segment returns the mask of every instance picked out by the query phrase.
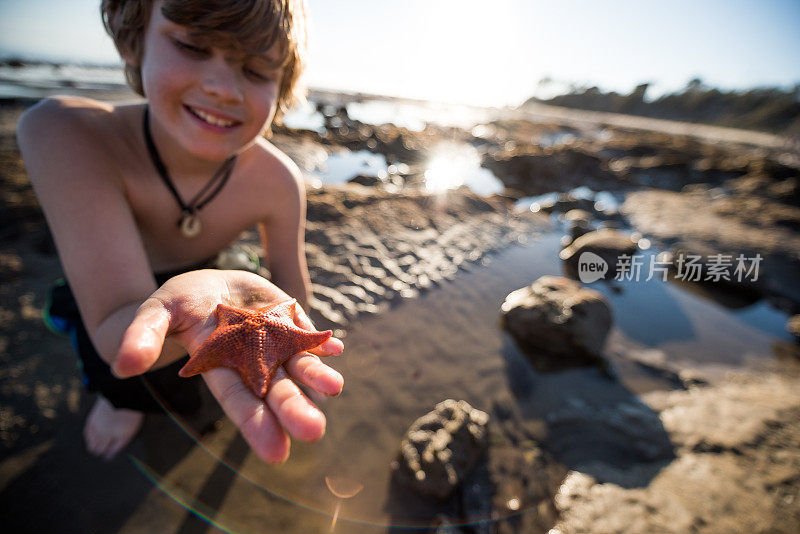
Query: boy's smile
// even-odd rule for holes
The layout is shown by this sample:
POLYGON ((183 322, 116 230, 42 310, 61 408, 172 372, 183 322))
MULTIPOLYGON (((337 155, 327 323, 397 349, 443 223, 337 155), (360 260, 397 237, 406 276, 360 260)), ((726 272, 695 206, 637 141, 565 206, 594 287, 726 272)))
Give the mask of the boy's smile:
POLYGON ((218 163, 250 146, 271 122, 276 110, 280 78, 280 72, 270 67, 269 57, 254 57, 214 47, 191 35, 191 30, 166 19, 161 12, 161 2, 155 2, 145 34, 141 65, 143 87, 152 113, 150 122, 154 138, 169 168, 184 169, 190 173, 196 171, 203 165, 201 161, 218 163))
POLYGON ((227 118, 220 114, 187 105, 184 107, 194 116, 209 125, 225 129, 230 127, 237 126, 242 122, 235 119, 227 118))

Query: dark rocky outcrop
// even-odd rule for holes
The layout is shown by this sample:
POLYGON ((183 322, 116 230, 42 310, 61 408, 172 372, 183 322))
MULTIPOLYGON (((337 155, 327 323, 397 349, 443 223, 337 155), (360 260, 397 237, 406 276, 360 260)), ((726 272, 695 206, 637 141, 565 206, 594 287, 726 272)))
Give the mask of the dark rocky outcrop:
POLYGON ((510 293, 501 307, 503 327, 508 331, 539 371, 551 371, 587 365, 604 365, 601 355, 605 341, 612 324, 611 311, 605 297, 597 291, 582 287, 576 282, 563 277, 543 276, 531 285, 510 293))
POLYGON ((490 417, 485 412, 475 409, 466 402, 448 399, 436 405, 433 411, 416 420, 410 427, 401 442, 399 458, 393 466, 396 474, 401 481, 423 495, 443 499, 447 498, 469 473, 488 446, 488 436, 487 425, 490 417))
POLYGON ((574 240, 571 244, 561 251, 560 258, 566 262, 568 274, 576 279, 579 275, 581 258, 584 253, 590 253, 593 260, 600 258, 607 264, 608 268, 601 278, 606 279, 612 278, 622 264, 621 256, 631 256, 637 252, 638 248, 636 243, 632 238, 630 234, 619 230, 606 228, 587 233, 574 240))

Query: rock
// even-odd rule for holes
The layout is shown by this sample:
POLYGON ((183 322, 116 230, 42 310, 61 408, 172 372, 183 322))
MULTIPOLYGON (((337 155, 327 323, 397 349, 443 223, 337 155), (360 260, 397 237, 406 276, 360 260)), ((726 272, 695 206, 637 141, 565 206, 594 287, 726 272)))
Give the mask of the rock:
POLYGON ((627 232, 607 228, 590 232, 577 238, 560 253, 560 258, 568 263, 569 275, 578 275, 579 263, 582 254, 588 252, 599 256, 609 267, 602 278, 607 279, 613 277, 620 263, 620 257, 624 255, 631 256, 638 250, 637 244, 627 232))
POLYGON ((379 186, 392 186, 401 187, 403 184, 403 180, 399 175, 395 174, 383 176, 384 177, 361 174, 349 180, 348 183, 352 183, 370 187, 379 186))
POLYGON ((635 164, 629 165, 627 170, 631 173, 632 180, 641 185, 662 189, 680 191, 682 187, 689 183, 696 182, 698 178, 692 171, 691 161, 688 154, 668 154, 641 157, 635 164))
POLYGON ((773 183, 767 187, 766 192, 770 197, 778 201, 795 206, 800 206, 800 178, 796 177, 792 177, 785 180, 773 183))
POLYGON ((510 293, 501 307, 503 325, 531 360, 538 371, 549 371, 586 365, 605 364, 600 355, 612 323, 611 311, 605 297, 597 291, 582 287, 576 282, 563 277, 543 276, 531 285, 510 293))
POLYGON ((787 324, 787 331, 794 336, 797 341, 800 342, 800 314, 792 316, 788 319, 787 324))
POLYGON ((353 183, 365 186, 374 186, 381 185, 385 182, 380 178, 376 176, 360 174, 360 175, 354 177, 347 182, 349 183, 353 183))
POLYGON ((554 201, 552 206, 551 211, 562 212, 568 212, 576 209, 584 211, 588 213, 594 211, 594 201, 589 199, 577 197, 570 193, 561 193, 556 201, 554 201))
POLYGON ((448 399, 437 404, 433 411, 416 420, 410 427, 401 442, 401 448, 398 460, 393 466, 400 480, 421 494, 445 500, 470 472, 488 445, 488 414, 471 407, 465 400, 457 401, 448 399))
POLYGON ((564 214, 564 220, 570 223, 581 224, 587 226, 591 223, 592 217, 591 213, 585 210, 579 209, 573 209, 564 214))
POLYGON ((590 226, 579 223, 572 223, 569 228, 569 233, 572 239, 576 239, 591 232, 593 230, 590 226))
POLYGON ((740 297, 751 297, 744 300, 748 305, 760 298, 765 274, 763 262, 755 257, 741 252, 725 251, 706 243, 701 243, 690 241, 681 241, 671 246, 668 258, 676 276, 685 282, 698 282, 717 286, 723 290, 734 290, 741 293, 740 297))
POLYGON ((611 179, 611 174, 604 170, 603 160, 590 153, 570 147, 551 147, 534 153, 515 151, 500 154, 488 155, 484 158, 483 166, 493 171, 504 183, 507 188, 520 191, 527 195, 537 195, 551 191, 570 189, 591 183, 605 183, 611 179))
POLYGON ((591 222, 592 218, 592 214, 586 210, 578 209, 573 209, 564 214, 563 219, 568 223, 569 227, 570 236, 575 239, 592 231, 591 222))

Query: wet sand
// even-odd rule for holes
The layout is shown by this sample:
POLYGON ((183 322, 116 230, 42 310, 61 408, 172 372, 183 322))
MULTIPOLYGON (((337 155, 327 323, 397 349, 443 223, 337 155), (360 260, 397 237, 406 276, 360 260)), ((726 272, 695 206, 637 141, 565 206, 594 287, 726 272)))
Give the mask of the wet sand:
MULTIPOLYGON (((605 351, 620 376, 612 380, 593 367, 551 374, 537 374, 498 326, 499 306, 507 294, 545 274, 562 274, 557 255, 561 233, 553 217, 515 212, 504 198, 481 199, 463 191, 435 197, 410 192, 402 196, 355 186, 309 193, 309 263, 315 283, 315 320, 345 333, 346 354, 331 363, 345 375, 346 387, 340 398, 321 402, 329 420, 327 435, 316 445, 294 444, 289 463, 267 467, 256 460, 231 425, 211 404, 191 422, 153 415, 127 454, 107 463, 91 457, 83 448, 80 428, 92 401, 82 390, 68 343, 46 331, 39 317, 45 290, 60 271, 10 136, 18 109, 0 108, 0 167, 4 205, 14 207, 6 218, 0 260, 2 279, 0 320, 0 435, 4 457, 0 462, 0 511, 10 531, 199 532, 209 530, 208 520, 232 532, 328 532, 337 500, 326 487, 324 476, 357 480, 365 489, 341 503, 336 532, 386 532, 388 525, 429 527, 446 516, 449 523, 472 523, 467 532, 533 532, 553 527, 562 532, 710 532, 793 531, 800 523, 796 507, 800 482, 800 383, 794 345, 787 335, 761 329, 717 303, 667 284, 604 289, 618 317, 605 351), (446 397, 465 400, 492 415, 492 444, 481 467, 492 484, 484 506, 471 509, 455 498, 442 503, 420 498, 394 481, 391 468, 403 433, 413 421, 446 397), (551 454, 556 485, 543 499, 544 482, 525 478, 526 454, 536 441, 551 454), (708 384, 686 386, 678 372, 693 371, 708 384), (644 349, 664 352, 664 363, 637 357, 644 349)), ((253 234, 244 235, 242 245, 254 248, 253 234)))

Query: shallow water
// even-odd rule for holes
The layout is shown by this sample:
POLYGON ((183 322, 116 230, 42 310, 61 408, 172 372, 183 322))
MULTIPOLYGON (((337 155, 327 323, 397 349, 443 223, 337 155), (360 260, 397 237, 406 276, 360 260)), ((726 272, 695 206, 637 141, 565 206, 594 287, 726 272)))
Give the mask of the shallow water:
POLYGON ((385 156, 365 150, 358 151, 343 151, 330 154, 321 167, 313 171, 312 175, 324 185, 345 183, 356 176, 361 175, 380 177, 385 177, 388 173, 388 166, 385 156))
POLYGON ((422 131, 428 123, 444 127, 455 127, 468 129, 477 123, 484 122, 490 118, 491 114, 489 110, 467 106, 462 106, 451 104, 427 102, 413 102, 386 100, 369 100, 371 101, 349 103, 347 107, 348 115, 353 119, 368 124, 377 125, 389 123, 415 131, 422 131))
MULTIPOLYGON (((481 166, 481 155, 475 148, 465 144, 457 145, 450 143, 443 143, 431 150, 431 156, 421 169, 426 190, 431 193, 436 193, 465 186, 477 194, 484 196, 500 193, 504 190, 504 185, 491 171, 481 166)), ((389 174, 398 173, 406 173, 410 170, 407 165, 388 165, 384 155, 366 150, 352 151, 345 150, 330 154, 325 162, 311 173, 311 184, 317 186, 344 183, 359 175, 363 175, 384 178, 389 174)))
MULTIPOLYGON (((595 208, 601 211, 610 210, 618 210, 624 200, 624 195, 617 193, 613 193, 606 191, 594 191, 590 188, 586 186, 580 186, 565 193, 579 199, 595 200, 595 208)), ((539 195, 520 198, 515 204, 515 209, 529 209, 534 212, 539 211, 543 205, 557 201, 563 193, 557 192, 549 192, 539 195)))

